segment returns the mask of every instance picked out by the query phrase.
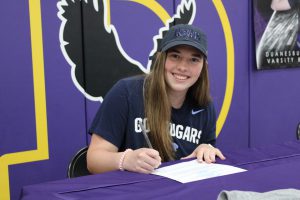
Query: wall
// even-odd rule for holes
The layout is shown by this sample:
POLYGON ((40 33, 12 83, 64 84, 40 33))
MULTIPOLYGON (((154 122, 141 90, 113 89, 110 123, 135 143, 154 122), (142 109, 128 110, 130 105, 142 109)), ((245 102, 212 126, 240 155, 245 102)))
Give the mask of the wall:
MULTIPOLYGON (((1 20, 0 45, 1 65, 0 94, 0 199, 18 199, 22 186, 65 178, 68 164, 75 152, 86 145, 88 140, 87 130, 96 111, 100 105, 99 96, 92 96, 84 92, 74 73, 72 63, 87 67, 90 61, 89 34, 95 33, 83 31, 82 27, 90 26, 88 16, 83 14, 88 7, 84 7, 84 1, 74 1, 82 5, 74 9, 73 17, 78 19, 70 30, 80 42, 67 46, 75 51, 76 58, 71 59, 66 56, 70 50, 63 52, 61 37, 65 39, 61 32, 62 22, 59 12, 58 2, 34 0, 22 1, 11 0, 3 2, 0 10, 1 20)), ((253 30, 251 23, 251 2, 227 0, 225 1, 197 1, 195 18, 192 23, 199 26, 208 34, 209 66, 212 93, 218 113, 218 146, 225 151, 249 147, 253 147, 295 139, 296 124, 300 121, 299 85, 300 68, 257 71, 254 63, 253 30)), ((182 1, 178 0, 170 1, 158 0, 153 3, 141 3, 144 1, 114 1, 105 0, 110 9, 108 22, 115 27, 114 41, 119 41, 123 50, 139 68, 141 72, 147 71, 148 57, 154 47, 153 38, 163 26, 167 17, 171 17, 176 12, 176 8, 182 1)), ((81 76, 83 87, 89 86, 86 77, 88 68, 83 68, 76 76, 81 76)), ((95 52, 94 59, 108 59, 117 58, 116 54, 106 55, 95 52)), ((115 44, 107 42, 103 47, 109 51, 115 44)), ((115 68, 120 71, 120 66, 110 67, 108 73, 115 68)), ((111 78, 107 74, 101 85, 111 78)), ((70 5, 76 4, 68 0, 70 5)), ((88 6, 93 1, 88 0, 88 6)))

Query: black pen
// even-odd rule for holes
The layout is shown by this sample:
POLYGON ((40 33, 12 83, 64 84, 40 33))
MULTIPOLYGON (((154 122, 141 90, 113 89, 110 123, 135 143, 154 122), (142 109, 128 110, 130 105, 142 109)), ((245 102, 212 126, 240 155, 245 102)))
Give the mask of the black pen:
POLYGON ((141 121, 138 122, 138 123, 140 126, 142 130, 143 135, 149 148, 152 148, 153 150, 153 147, 150 141, 147 133, 145 127, 141 121))

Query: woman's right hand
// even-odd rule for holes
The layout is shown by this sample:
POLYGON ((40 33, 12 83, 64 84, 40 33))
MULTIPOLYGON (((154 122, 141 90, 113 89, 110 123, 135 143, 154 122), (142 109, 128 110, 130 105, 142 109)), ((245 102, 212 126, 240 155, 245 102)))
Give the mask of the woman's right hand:
POLYGON ((125 170, 135 172, 148 174, 152 172, 161 165, 161 157, 159 156, 159 152, 153 149, 147 148, 141 148, 136 150, 128 152, 125 156, 125 157, 123 161, 123 167, 125 170))

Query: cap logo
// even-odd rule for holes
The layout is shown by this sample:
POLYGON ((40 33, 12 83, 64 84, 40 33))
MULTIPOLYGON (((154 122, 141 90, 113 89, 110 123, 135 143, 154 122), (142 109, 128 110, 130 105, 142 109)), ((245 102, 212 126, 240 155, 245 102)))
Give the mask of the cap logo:
POLYGON ((177 37, 190 38, 200 41, 200 34, 196 31, 195 31, 188 29, 178 29, 177 31, 176 29, 175 36, 177 37))

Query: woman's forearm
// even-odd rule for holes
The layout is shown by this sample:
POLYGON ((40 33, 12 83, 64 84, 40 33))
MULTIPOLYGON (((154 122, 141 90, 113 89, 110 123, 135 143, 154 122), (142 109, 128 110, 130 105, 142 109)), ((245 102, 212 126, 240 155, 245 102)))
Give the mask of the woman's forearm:
POLYGON ((87 159, 87 167, 90 172, 94 174, 110 171, 117 170, 119 169, 119 162, 121 158, 123 152, 110 152, 106 150, 98 149, 93 149, 89 151, 88 150, 87 159))

